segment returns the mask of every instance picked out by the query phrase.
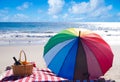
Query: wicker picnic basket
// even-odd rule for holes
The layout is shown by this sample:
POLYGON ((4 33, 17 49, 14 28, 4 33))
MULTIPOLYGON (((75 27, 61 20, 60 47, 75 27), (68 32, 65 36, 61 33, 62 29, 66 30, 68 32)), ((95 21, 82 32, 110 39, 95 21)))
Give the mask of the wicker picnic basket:
POLYGON ((28 62, 27 61, 26 55, 24 51, 22 50, 21 49, 20 54, 19 61, 24 64, 20 65, 12 65, 13 73, 15 76, 24 76, 31 75, 32 74, 33 64, 32 64, 28 62), (21 58, 22 55, 24 55, 25 59, 25 61, 22 61, 21 58), (22 53, 23 53, 24 54, 22 54, 22 53))

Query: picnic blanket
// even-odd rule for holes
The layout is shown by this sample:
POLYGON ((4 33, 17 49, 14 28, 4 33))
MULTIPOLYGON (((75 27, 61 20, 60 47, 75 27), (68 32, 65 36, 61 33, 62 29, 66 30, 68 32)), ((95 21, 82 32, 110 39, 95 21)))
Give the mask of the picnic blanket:
POLYGON ((21 76, 14 76, 12 70, 13 69, 5 71, 4 73, 0 75, 0 82, 113 82, 115 81, 107 80, 102 81, 96 80, 81 80, 83 81, 79 80, 70 80, 60 77, 56 76, 50 69, 46 68, 41 69, 34 67, 33 70, 33 74, 29 76, 23 76, 25 77, 21 76))
POLYGON ((67 80, 67 79, 60 77, 56 76, 50 69, 46 68, 41 69, 37 68, 33 68, 33 74, 29 76, 23 76, 25 77, 21 76, 14 76, 12 70, 11 68, 11 70, 7 70, 1 77, 0 82, 13 82, 11 81, 18 82, 39 82, 37 81, 41 82, 42 80, 42 82, 47 81, 63 81, 67 80))

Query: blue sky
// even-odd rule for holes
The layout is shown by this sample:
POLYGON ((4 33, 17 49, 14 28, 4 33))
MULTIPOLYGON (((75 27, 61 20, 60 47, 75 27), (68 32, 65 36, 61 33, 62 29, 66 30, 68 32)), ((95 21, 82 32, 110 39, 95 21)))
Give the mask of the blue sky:
POLYGON ((0 0, 0 22, 120 22, 120 0, 0 0))

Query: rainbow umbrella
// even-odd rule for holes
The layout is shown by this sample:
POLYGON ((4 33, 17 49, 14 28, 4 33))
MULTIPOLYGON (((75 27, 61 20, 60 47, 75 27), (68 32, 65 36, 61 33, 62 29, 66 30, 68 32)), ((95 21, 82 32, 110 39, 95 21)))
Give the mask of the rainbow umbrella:
POLYGON ((98 78, 106 73, 112 65, 113 59, 113 54, 109 45, 97 34, 87 30, 82 30, 75 28, 72 28, 64 30, 63 31, 50 38, 46 45, 45 44, 44 51, 44 58, 48 67, 49 68, 56 74, 61 77, 68 78, 66 79, 73 80, 81 80, 90 79, 94 79, 98 78))

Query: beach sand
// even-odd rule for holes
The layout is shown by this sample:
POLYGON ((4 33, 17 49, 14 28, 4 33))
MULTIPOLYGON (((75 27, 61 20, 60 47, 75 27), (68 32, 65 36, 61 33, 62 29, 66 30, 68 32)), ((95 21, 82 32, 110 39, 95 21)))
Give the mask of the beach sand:
MULTIPOLYGON (((15 56, 18 60, 20 51, 21 50, 23 49, 25 52, 27 56, 27 60, 33 62, 35 62, 37 66, 37 67, 42 68, 46 67, 43 57, 43 55, 44 45, 24 45, 26 46, 21 45, 21 46, 14 45, 10 46, 12 45, 8 46, 0 46, 0 72, 4 71, 7 65, 8 66, 9 66, 13 64, 14 62, 13 58, 11 57, 15 56)), ((111 68, 105 75, 104 78, 109 79, 115 80, 116 82, 120 82, 120 64, 119 59, 120 61, 120 54, 119 56, 120 52, 120 45, 110 44, 112 45, 110 45, 114 54, 113 66, 111 68)))
MULTIPOLYGON (((11 45, 13 46, 9 45, 11 46, 0 46, 0 72, 4 71, 6 67, 6 66, 10 66, 14 64, 13 56, 14 58, 14 56, 18 59, 19 59, 19 55, 21 50, 24 50, 26 54, 27 58, 27 61, 30 62, 35 62, 37 67, 42 68, 44 68, 46 66, 43 58, 43 51, 44 45, 24 45, 26 46, 22 45, 21 46, 19 45, 11 45)), ((24 55, 22 55, 22 59, 24 62, 24 55)))
POLYGON ((113 64, 113 65, 110 69, 104 76, 106 79, 111 79, 117 81, 115 82, 120 82, 120 44, 116 45, 118 44, 112 44, 110 45, 114 55, 113 64))

